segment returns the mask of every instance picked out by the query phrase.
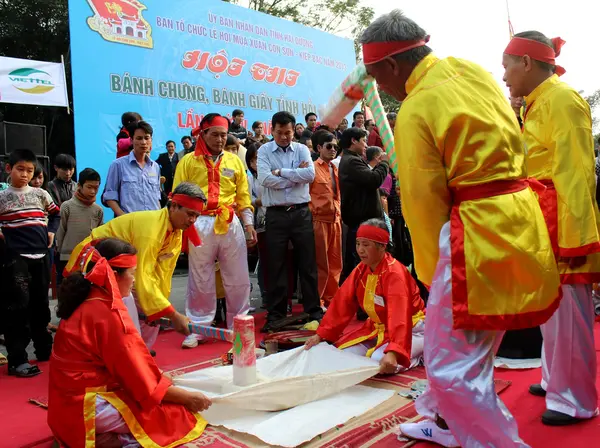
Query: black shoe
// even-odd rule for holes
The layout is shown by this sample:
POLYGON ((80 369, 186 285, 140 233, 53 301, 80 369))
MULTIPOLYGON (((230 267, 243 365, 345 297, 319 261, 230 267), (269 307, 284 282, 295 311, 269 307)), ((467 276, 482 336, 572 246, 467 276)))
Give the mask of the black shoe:
POLYGON ((150 353, 152 357, 155 357, 156 355, 156 351, 155 351, 151 349, 152 350, 149 350, 150 353))
POLYGON ((542 416, 542 423, 549 426, 565 426, 574 424, 582 422, 588 420, 588 419, 579 418, 573 417, 563 413, 556 411, 550 410, 546 410, 542 416))
POLYGON ((271 326, 272 322, 267 321, 260 331, 262 333, 270 333, 274 332, 274 330, 271 326))
POLYGON ((24 369, 17 371, 17 367, 9 367, 8 370, 8 375, 15 376, 23 378, 26 378, 36 376, 42 373, 42 371, 36 366, 34 365, 24 369))
POLYGON ((542 387, 540 384, 534 384, 529 387, 529 393, 535 396, 544 397, 546 396, 546 392, 542 387))

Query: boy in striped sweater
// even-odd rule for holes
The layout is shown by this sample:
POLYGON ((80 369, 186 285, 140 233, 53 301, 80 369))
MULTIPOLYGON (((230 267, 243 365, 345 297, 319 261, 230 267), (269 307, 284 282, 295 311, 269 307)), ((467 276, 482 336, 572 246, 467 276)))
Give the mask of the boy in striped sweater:
POLYGON ((49 251, 59 224, 59 211, 48 192, 28 185, 33 176, 37 162, 35 154, 29 150, 22 149, 11 152, 5 169, 10 174, 11 186, 0 193, 0 229, 5 242, 5 255, 3 260, 1 285, 3 293, 0 302, 0 311, 5 321, 4 333, 8 354, 9 374, 21 377, 30 377, 41 373, 39 368, 28 363, 27 346, 33 340, 37 361, 48 361, 52 348, 52 337, 46 329, 51 317, 48 300, 49 276, 49 251))

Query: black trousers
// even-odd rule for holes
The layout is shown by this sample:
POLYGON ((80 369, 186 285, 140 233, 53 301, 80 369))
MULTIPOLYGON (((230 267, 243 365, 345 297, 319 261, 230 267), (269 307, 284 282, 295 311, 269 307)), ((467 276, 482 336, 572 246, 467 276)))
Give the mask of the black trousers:
POLYGON ((287 316, 288 279, 287 254, 289 241, 293 243, 295 257, 297 261, 303 300, 304 311, 314 319, 321 319, 323 313, 320 304, 318 289, 318 283, 312 215, 307 204, 289 207, 268 207, 266 214, 266 244, 268 249, 267 274, 269 281, 267 293, 267 321, 272 322, 287 316))
POLYGON ((345 247, 342 272, 340 276, 340 280, 339 284, 342 285, 345 280, 352 272, 356 266, 360 263, 360 259, 357 253, 356 248, 356 237, 358 229, 358 226, 354 227, 349 226, 346 234, 345 247))
POLYGON ((6 253, 3 261, 2 274, 2 291, 0 303, 9 367, 16 367, 29 361, 26 349, 32 339, 38 360, 48 360, 51 353, 53 340, 46 327, 51 319, 48 296, 50 276, 50 263, 48 254, 39 259, 32 259, 13 254, 6 253))

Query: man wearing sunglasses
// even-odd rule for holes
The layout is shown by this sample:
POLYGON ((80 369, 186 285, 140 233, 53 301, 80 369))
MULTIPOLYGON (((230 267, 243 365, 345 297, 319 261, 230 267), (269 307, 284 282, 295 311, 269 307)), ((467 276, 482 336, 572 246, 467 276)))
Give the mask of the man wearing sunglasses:
POLYGON ((332 162, 338 151, 337 138, 330 132, 323 129, 315 132, 311 138, 314 150, 318 152, 319 158, 314 162, 315 178, 310 187, 311 201, 309 205, 313 216, 313 224, 318 276, 318 290, 322 305, 327 307, 337 292, 342 267, 341 246, 342 229, 341 224, 340 193, 337 167, 332 162))

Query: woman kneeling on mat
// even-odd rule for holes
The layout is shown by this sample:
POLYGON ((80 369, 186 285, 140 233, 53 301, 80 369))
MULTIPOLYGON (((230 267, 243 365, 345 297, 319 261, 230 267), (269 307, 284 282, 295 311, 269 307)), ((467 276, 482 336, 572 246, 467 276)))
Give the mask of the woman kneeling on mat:
POLYGON ((356 246, 361 262, 344 282, 332 301, 315 335, 307 341, 305 347, 309 349, 323 340, 333 342, 340 349, 368 357, 380 362, 380 373, 391 374, 417 366, 423 353, 424 321, 424 303, 419 294, 419 289, 407 269, 385 251, 389 241, 389 232, 385 222, 381 219, 370 219, 360 226, 357 233, 356 246), (341 336, 343 331, 354 317, 359 307, 365 311, 369 317, 361 328, 341 336))
POLYGON ((134 281, 134 274, 137 262, 134 247, 122 240, 108 238, 97 242, 81 272, 76 272, 64 279, 60 288, 57 315, 61 318, 50 363, 48 422, 58 442, 68 447, 99 446, 105 447, 176 446, 199 438, 207 423, 198 413, 210 407, 211 401, 201 393, 193 393, 173 386, 171 380, 162 374, 150 354, 132 320, 122 299, 130 294, 134 281))

